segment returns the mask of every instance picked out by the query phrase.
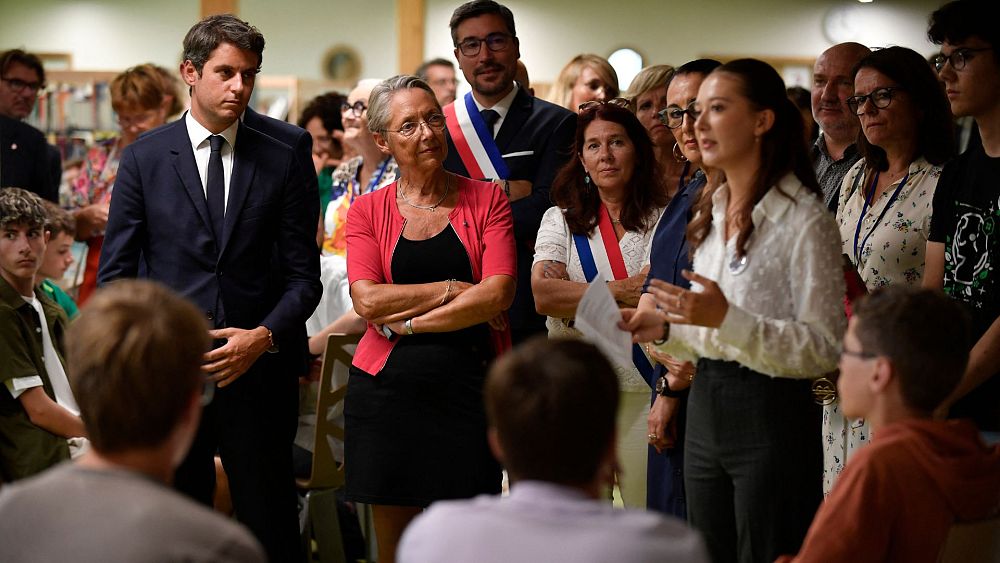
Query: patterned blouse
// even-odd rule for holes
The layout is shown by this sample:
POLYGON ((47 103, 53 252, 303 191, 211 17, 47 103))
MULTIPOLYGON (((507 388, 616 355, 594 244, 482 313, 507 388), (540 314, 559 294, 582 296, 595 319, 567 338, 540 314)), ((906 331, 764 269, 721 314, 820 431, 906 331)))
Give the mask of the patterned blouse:
POLYGON ((333 255, 346 256, 346 222, 348 210, 355 197, 370 191, 374 191, 395 181, 398 175, 398 166, 392 157, 386 157, 379 165, 368 180, 363 183, 360 177, 363 161, 363 156, 357 156, 340 164, 333 173, 329 200, 324 217, 324 230, 323 251, 324 255, 333 255))
POLYGON ((97 144, 90 148, 84 161, 82 170, 73 182, 69 193, 63 193, 62 207, 68 209, 77 209, 94 204, 109 202, 117 174, 121 152, 119 148, 119 138, 115 137, 97 144))
MULTIPOLYGON (((837 213, 842 249, 858 267, 859 274, 869 291, 890 284, 915 285, 921 283, 925 262, 925 249, 930 227, 933 198, 942 167, 931 165, 921 156, 911 164, 905 177, 890 185, 878 199, 870 204, 862 217, 862 211, 865 206, 865 160, 861 160, 848 171, 842 185, 837 213), (906 181, 894 199, 893 195, 905 179, 906 181)), ((837 477, 854 453, 871 440, 871 429, 865 419, 848 420, 840 413, 838 401, 824 407, 822 427, 823 433, 824 463, 823 494, 829 494, 837 477)))
POLYGON ((918 284, 923 274, 925 248, 929 232, 933 197, 941 171, 941 166, 931 166, 922 156, 910 164, 907 176, 890 185, 876 201, 870 203, 864 217, 860 217, 866 200, 865 160, 861 160, 851 168, 844 178, 840 194, 837 216, 841 237, 842 250, 858 267, 859 274, 869 290, 895 283, 918 284), (893 202, 893 196, 903 179, 907 180, 893 202))

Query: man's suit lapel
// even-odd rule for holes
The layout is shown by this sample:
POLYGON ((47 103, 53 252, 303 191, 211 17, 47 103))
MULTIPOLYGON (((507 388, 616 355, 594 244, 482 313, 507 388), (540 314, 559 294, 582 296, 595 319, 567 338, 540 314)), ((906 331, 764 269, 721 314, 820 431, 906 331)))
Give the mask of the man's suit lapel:
POLYGON ((496 144, 502 154, 509 152, 509 148, 512 141, 516 139, 530 116, 532 111, 533 98, 526 93, 524 89, 519 87, 516 95, 495 139, 496 144))
POLYGON ((240 123, 234 150, 233 168, 231 176, 228 200, 226 208, 223 236, 220 246, 220 257, 225 250, 248 195, 255 172, 256 156, 258 144, 253 141, 249 128, 240 123))
POLYGON ((211 223, 209 218, 205 193, 198 170, 184 118, 178 119, 179 125, 174 130, 174 137, 170 151, 173 165, 196 211, 209 233, 212 233, 211 223))

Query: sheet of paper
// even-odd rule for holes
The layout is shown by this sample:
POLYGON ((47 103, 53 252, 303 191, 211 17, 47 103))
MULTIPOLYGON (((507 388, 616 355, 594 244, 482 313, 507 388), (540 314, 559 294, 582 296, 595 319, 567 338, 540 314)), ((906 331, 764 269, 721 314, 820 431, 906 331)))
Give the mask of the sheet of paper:
POLYGON ((621 313, 605 281, 598 276, 588 287, 577 308, 574 327, 580 331, 586 340, 597 346, 613 365, 628 366, 632 364, 631 351, 631 334, 620 329, 616 326, 621 319, 621 313))

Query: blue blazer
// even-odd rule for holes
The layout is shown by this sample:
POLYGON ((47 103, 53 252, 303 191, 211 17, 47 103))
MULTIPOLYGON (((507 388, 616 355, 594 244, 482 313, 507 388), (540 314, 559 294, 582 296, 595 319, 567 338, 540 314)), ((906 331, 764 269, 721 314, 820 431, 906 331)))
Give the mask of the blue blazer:
POLYGON ((289 146, 241 123, 237 137, 222 241, 215 240, 209 221, 206 199, 184 119, 180 119, 140 138, 123 151, 116 181, 98 275, 101 284, 120 278, 136 277, 140 272, 140 260, 145 262, 144 276, 169 286, 194 302, 214 325, 223 326, 250 329, 263 325, 270 329, 280 349, 299 355, 302 351, 302 325, 318 303, 322 289, 319 279, 319 253, 315 240, 318 198, 305 187, 294 151, 289 146), (272 265, 272 255, 279 261, 272 265))

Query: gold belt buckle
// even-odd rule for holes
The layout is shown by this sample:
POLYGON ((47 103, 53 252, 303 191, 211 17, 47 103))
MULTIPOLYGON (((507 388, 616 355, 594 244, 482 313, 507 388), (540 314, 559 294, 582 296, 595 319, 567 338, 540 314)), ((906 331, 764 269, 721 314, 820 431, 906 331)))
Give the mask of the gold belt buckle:
POLYGON ((831 405, 837 398, 837 392, 835 384, 831 380, 826 377, 822 377, 813 381, 811 385, 811 390, 814 402, 819 405, 831 405))

